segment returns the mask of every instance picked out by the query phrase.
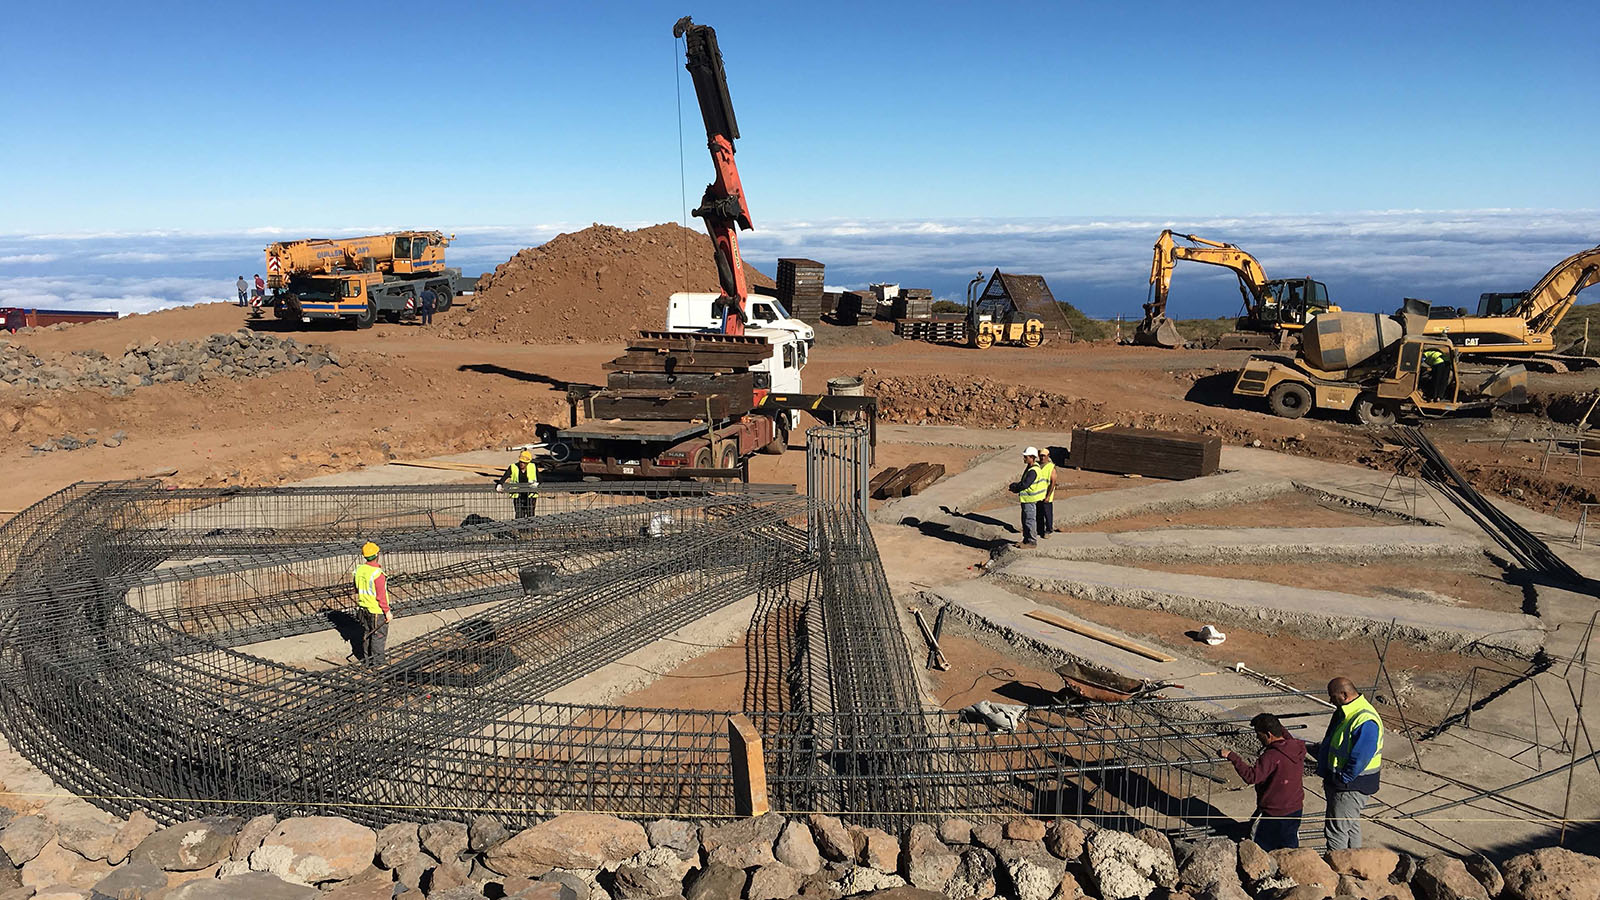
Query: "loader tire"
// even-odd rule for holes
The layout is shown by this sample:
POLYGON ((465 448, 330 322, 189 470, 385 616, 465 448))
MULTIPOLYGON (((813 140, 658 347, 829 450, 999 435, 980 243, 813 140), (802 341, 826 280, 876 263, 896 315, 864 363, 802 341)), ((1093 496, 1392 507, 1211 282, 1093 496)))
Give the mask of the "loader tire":
POLYGON ((1355 402, 1354 409, 1357 420, 1360 424, 1370 426, 1384 426, 1396 424, 1397 416, 1395 408, 1391 405, 1379 400, 1371 395, 1363 395, 1355 402))
POLYGON ((1309 412, 1312 404, 1311 393, 1305 385, 1295 382, 1282 382, 1273 388, 1269 396, 1269 405, 1273 413, 1278 416, 1291 419, 1301 418, 1309 412))

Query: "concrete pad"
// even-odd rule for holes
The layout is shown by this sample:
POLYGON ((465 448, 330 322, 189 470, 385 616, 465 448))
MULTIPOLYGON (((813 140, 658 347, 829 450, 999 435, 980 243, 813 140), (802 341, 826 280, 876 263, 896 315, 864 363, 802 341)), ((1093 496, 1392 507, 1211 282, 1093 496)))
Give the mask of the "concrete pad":
POLYGON ((923 593, 923 598, 936 605, 946 606, 971 627, 994 632, 1007 641, 1053 659, 1078 662, 1113 670, 1140 679, 1171 681, 1185 685, 1161 691, 1168 697, 1189 699, 1183 706, 1192 715, 1230 719, 1266 711, 1281 715, 1300 713, 1326 714, 1326 709, 1311 701, 1289 694, 1267 697, 1233 698, 1227 695, 1256 695, 1272 693, 1272 689, 1257 681, 1217 667, 1214 663, 1160 648, 1177 659, 1172 663, 1159 663, 1111 645, 1027 617, 1030 611, 1041 610, 1147 646, 1148 639, 1130 636, 1097 623, 1091 623, 1053 606, 1042 606, 989 582, 969 582, 944 586, 923 593))
POLYGON ((1487 542, 1453 529, 1423 526, 1356 526, 1313 528, 1176 528, 1114 533, 1058 533, 1025 554, 1050 558, 1075 560, 1162 559, 1203 559, 1209 562, 1274 561, 1290 560, 1296 562, 1390 558, 1480 557, 1488 546, 1487 542))
POLYGON ((977 502, 1018 477, 1022 468, 1013 455, 997 452, 975 459, 965 470, 940 480, 916 495, 888 500, 871 514, 875 521, 890 523, 915 524, 945 516, 944 509, 959 510, 977 502))
POLYGON ((1377 599, 1331 591, 1293 588, 1262 582, 1170 573, 1096 563, 1046 558, 1031 553, 1015 555, 996 571, 997 576, 1029 588, 1062 593, 1101 603, 1162 610, 1206 621, 1236 623, 1255 630, 1274 625, 1314 639, 1341 640, 1357 636, 1383 636, 1394 622, 1394 638, 1421 647, 1458 653, 1472 645, 1531 657, 1544 643, 1544 628, 1537 618, 1527 615, 1387 598, 1377 599))

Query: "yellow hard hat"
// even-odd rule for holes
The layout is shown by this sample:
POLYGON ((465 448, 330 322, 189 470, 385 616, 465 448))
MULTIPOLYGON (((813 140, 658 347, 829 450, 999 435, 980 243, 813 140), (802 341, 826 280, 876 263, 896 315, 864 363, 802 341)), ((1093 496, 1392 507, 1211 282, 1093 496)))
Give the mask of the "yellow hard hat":
POLYGON ((519 461, 524 462, 533 462, 533 454, 529 451, 525 450, 520 453, 519 461))
POLYGON ((380 549, 376 543, 372 542, 368 542, 363 545, 361 552, 363 556, 368 559, 374 558, 379 555, 380 549))

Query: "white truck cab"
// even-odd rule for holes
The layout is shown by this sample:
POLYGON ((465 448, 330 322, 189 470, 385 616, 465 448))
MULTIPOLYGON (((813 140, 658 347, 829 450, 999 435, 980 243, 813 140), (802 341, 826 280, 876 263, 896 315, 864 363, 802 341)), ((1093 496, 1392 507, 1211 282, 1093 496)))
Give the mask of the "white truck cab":
MULTIPOLYGON (((721 323, 713 311, 714 302, 720 295, 716 293, 690 292, 678 292, 669 296, 666 330, 679 332, 692 331, 706 331, 720 328, 721 323)), ((809 347, 815 340, 815 329, 803 321, 793 318, 776 298, 763 295, 751 295, 747 301, 747 333, 757 330, 778 330, 795 334, 809 347)))

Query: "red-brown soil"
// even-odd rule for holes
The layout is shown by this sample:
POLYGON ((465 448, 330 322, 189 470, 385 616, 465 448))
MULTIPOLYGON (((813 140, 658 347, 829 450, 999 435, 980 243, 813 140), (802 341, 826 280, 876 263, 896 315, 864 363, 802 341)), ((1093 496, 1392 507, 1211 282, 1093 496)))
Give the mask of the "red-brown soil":
POLYGON ((1378 563, 1339 562, 1299 563, 1289 560, 1276 564, 1222 564, 1128 561, 1122 564, 1158 571, 1259 581, 1297 588, 1307 587, 1380 598, 1387 597, 1439 603, 1413 591, 1427 591, 1457 600, 1463 606, 1518 613, 1524 609, 1523 589, 1506 581, 1504 572, 1483 558, 1472 560, 1424 560, 1378 563))
MULTIPOLYGON (((709 237, 676 224, 663 224, 633 231, 598 224, 577 232, 559 235, 539 247, 525 249, 480 279, 478 294, 468 302, 465 313, 452 319, 448 335, 533 343, 623 340, 639 329, 664 328, 665 298, 677 291, 718 291, 717 271, 709 237)), ((745 268, 752 287, 775 285, 771 279, 746 264, 745 268)))
MULTIPOLYGON (((1364 527, 1396 524, 1394 518, 1324 502, 1295 490, 1253 503, 1167 512, 1155 512, 1104 520, 1079 526, 1059 528, 1064 532, 1119 532, 1181 527, 1272 527, 1290 524, 1294 527, 1364 527)), ((1069 506, 1058 501, 1058 510, 1069 506)))

